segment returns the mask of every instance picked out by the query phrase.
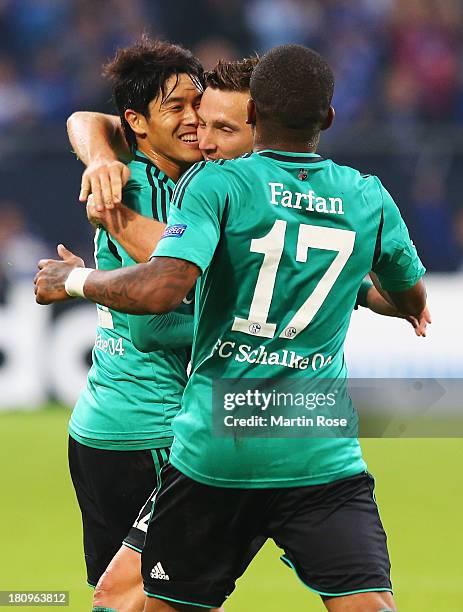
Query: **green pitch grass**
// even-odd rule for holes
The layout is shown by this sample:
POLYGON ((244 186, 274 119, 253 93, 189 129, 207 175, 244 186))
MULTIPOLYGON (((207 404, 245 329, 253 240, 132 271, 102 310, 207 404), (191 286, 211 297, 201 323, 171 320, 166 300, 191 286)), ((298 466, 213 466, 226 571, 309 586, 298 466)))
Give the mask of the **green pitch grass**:
MULTIPOLYGON (((80 518, 67 469, 66 448, 68 409, 51 406, 38 412, 0 414, 0 525, 1 533, 0 590, 70 590, 70 611, 85 612, 91 609, 91 590, 86 586, 82 551, 80 518)), ((410 612, 461 612, 463 608, 463 530, 461 525, 463 500, 463 440, 367 440, 363 442, 364 454, 377 482, 377 497, 384 525, 388 533, 397 603, 400 610, 410 612)), ((230 612, 298 612, 324 609, 317 597, 303 586, 293 574, 279 562, 276 546, 268 544, 251 566, 225 607, 230 612)), ((54 607, 20 607, 23 611, 58 610, 54 607)))

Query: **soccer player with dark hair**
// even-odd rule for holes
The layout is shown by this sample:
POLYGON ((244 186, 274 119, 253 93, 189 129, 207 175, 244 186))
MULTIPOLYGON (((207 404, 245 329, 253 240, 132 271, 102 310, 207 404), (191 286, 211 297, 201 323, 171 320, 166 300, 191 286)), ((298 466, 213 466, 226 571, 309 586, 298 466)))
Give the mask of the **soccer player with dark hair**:
MULTIPOLYGON (((171 314, 149 317, 150 339, 137 332, 143 320, 98 305, 98 325, 92 365, 85 389, 77 401, 69 424, 69 465, 82 515, 87 578, 90 585, 95 586, 128 533, 142 506, 159 480, 160 470, 167 460, 172 439, 171 421, 178 411, 187 376, 193 327, 192 306, 189 298, 171 314)), ((115 57, 105 68, 105 74, 112 84, 114 100, 134 158, 129 165, 131 176, 123 191, 124 203, 129 211, 166 222, 172 193, 179 175, 201 158, 196 135, 198 107, 202 92, 202 68, 198 60, 186 49, 168 43, 143 39, 140 43, 118 51, 115 57)), ((101 226, 95 234, 95 258, 98 269, 110 270, 135 264, 125 249, 101 226)), ((128 538, 126 546, 137 546, 128 538)))
MULTIPOLYGON (((88 166, 83 176, 82 190, 86 197, 89 189, 93 192, 87 207, 89 218, 93 223, 103 225, 112 236, 121 243, 130 255, 138 262, 148 261, 164 228, 151 219, 137 214, 120 203, 110 212, 102 206, 103 210, 97 211, 95 199, 102 204, 103 192, 113 197, 119 192, 130 171, 128 167, 117 159, 117 154, 124 158, 130 156, 130 151, 123 136, 123 129, 117 117, 98 113, 76 112, 69 119, 68 126, 71 143, 79 156, 88 166)), ((205 88, 198 111, 199 121, 197 131, 199 148, 205 160, 232 159, 252 151, 254 133, 251 125, 247 120, 247 103, 250 97, 250 84, 252 73, 259 60, 258 55, 240 60, 228 61, 219 60, 214 68, 204 74, 205 88)), ((378 314, 407 319, 412 326, 417 336, 425 336, 427 324, 431 322, 429 310, 425 310, 419 319, 400 313, 381 291, 374 274, 370 274, 375 284, 368 280, 364 281, 359 290, 356 307, 363 306, 378 314)), ((137 328, 139 343, 147 336, 137 328)))
POLYGON ((182 410, 174 421, 174 442, 157 497, 142 557, 143 576, 148 599, 145 611, 216 609, 232 591, 251 541, 257 536, 273 538, 284 551, 283 560, 309 588, 320 594, 330 612, 376 612, 396 609, 391 593, 389 555, 373 492, 373 480, 366 471, 358 440, 338 432, 327 438, 242 437, 237 429, 232 437, 213 435, 212 381, 253 378, 276 382, 329 379, 342 382, 347 375, 342 348, 361 279, 372 269, 400 311, 418 317, 425 307, 424 271, 395 203, 377 178, 322 158, 316 152, 321 131, 330 127, 334 117, 331 101, 334 81, 330 68, 317 53, 297 45, 286 45, 267 52, 252 75, 248 120, 255 125, 254 153, 236 160, 200 163, 184 174, 175 189, 168 225, 150 263, 110 272, 85 269, 81 259, 62 249, 63 261, 42 260, 35 282, 38 303, 49 303, 77 295, 129 313, 164 313, 175 309, 199 278, 191 375, 182 398, 182 410), (289 352, 295 357, 289 365, 285 357, 289 352))
POLYGON ((250 94, 250 81, 252 73, 259 60, 257 56, 237 61, 219 61, 213 69, 205 73, 205 80, 206 88, 202 98, 199 113, 198 135, 199 145, 205 159, 232 159, 252 150, 253 142, 253 131, 251 125, 247 123, 246 109, 250 94))
MULTIPOLYGON (((249 98, 249 90, 252 71, 257 64, 258 56, 233 61, 219 61, 215 67, 204 75, 206 90, 202 102, 203 106, 197 135, 203 142, 202 149, 204 158, 230 158, 237 157, 252 150, 253 132, 251 126, 246 123, 246 105, 249 98)), ((121 202, 121 190, 130 173, 125 164, 121 163, 118 158, 131 159, 131 151, 124 136, 126 129, 121 123, 119 117, 98 113, 81 111, 72 114, 68 121, 68 129, 70 140, 76 152, 88 167, 83 174, 80 199, 85 202, 91 192, 98 208, 102 207, 104 201, 110 207, 121 202)))

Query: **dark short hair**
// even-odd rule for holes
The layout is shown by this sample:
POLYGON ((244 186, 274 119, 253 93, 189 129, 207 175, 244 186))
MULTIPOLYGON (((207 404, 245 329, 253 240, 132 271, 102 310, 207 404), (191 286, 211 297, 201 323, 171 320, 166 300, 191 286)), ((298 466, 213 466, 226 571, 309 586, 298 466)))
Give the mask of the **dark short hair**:
POLYGON ((264 121, 269 121, 284 128, 301 130, 305 133, 318 133, 327 117, 334 90, 334 75, 326 60, 313 50, 300 45, 291 44, 279 46, 272 49, 261 58, 251 77, 250 90, 259 117, 264 121))
POLYGON ((223 91, 246 92, 250 90, 250 82, 252 74, 259 61, 258 55, 240 60, 231 61, 219 60, 213 69, 205 73, 205 82, 206 86, 223 91))
POLYGON ((189 74, 199 86, 203 87, 203 69, 198 59, 188 50, 180 46, 164 41, 154 41, 145 36, 140 41, 131 46, 119 49, 113 60, 106 64, 103 69, 103 75, 111 82, 113 98, 120 116, 125 135, 131 149, 136 148, 136 137, 124 116, 125 110, 130 109, 141 113, 149 119, 149 103, 160 95, 164 98, 168 96, 170 92, 166 92, 166 82, 172 75, 189 74))

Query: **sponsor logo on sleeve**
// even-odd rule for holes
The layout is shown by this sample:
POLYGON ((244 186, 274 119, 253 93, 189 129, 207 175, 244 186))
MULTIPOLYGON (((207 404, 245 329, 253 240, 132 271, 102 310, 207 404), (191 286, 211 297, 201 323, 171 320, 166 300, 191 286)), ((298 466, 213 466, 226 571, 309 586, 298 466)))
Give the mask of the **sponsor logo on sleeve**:
POLYGON ((183 224, 177 224, 166 227, 161 237, 161 239, 170 237, 174 237, 178 238, 181 237, 184 233, 187 227, 187 225, 183 224))

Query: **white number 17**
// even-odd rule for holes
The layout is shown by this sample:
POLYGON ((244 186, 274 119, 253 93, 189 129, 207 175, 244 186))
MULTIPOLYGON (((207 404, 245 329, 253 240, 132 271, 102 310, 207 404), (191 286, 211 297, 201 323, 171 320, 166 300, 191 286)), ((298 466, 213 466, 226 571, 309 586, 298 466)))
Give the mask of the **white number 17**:
MULTIPOLYGON (((310 295, 279 334, 280 338, 292 339, 305 329, 313 319, 325 300, 352 253, 356 235, 354 231, 300 224, 296 250, 296 262, 307 262, 309 247, 337 252, 336 256, 310 295)), ((273 295, 278 268, 284 251, 287 222, 282 220, 276 220, 270 232, 264 237, 251 240, 250 252, 260 253, 265 256, 260 268, 250 308, 248 319, 235 317, 231 330, 269 338, 274 337, 277 325, 267 321, 273 295)))

